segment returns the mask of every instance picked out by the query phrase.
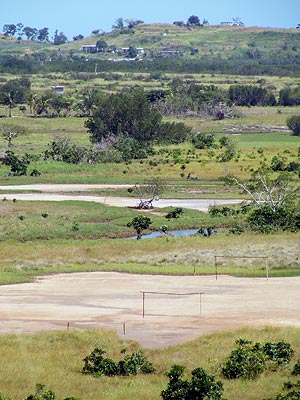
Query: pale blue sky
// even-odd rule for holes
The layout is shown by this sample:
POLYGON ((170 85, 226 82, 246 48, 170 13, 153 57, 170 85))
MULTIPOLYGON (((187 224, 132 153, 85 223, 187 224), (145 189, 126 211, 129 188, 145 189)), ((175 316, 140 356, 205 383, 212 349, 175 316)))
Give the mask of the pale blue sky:
POLYGON ((204 1, 194 0, 113 0, 109 1, 97 0, 51 0, 47 2, 39 0, 22 0, 6 1, 2 0, 0 15, 0 29, 1 33, 4 24, 16 24, 20 22, 27 26, 39 29, 47 26, 51 37, 56 29, 65 33, 69 40, 74 36, 80 34, 88 37, 93 29, 101 29, 107 32, 111 30, 112 26, 118 17, 138 19, 142 20, 146 23, 158 22, 165 23, 171 23, 177 20, 186 21, 190 15, 197 15, 202 20, 207 19, 210 24, 217 24, 221 21, 229 21, 239 16, 246 26, 255 26, 289 28, 295 28, 300 22, 300 0, 226 0, 208 0, 204 1))

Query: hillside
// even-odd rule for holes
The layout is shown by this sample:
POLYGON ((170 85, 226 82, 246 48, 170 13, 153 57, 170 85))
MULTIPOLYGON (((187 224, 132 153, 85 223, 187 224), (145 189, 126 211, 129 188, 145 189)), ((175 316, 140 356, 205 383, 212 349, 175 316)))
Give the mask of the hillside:
MULTIPOLYGON (((83 61, 92 60, 128 60, 129 56, 124 49, 131 47, 135 49, 139 48, 143 51, 138 55, 138 59, 144 61, 150 61, 176 57, 176 65, 188 61, 188 65, 182 71, 186 72, 194 65, 194 72, 200 69, 207 72, 236 72, 244 74, 271 74, 275 75, 300 74, 300 50, 298 45, 300 36, 300 31, 296 29, 289 29, 254 27, 213 26, 194 27, 186 26, 181 27, 171 24, 141 24, 129 29, 115 29, 108 33, 95 35, 57 46, 50 43, 42 43, 22 40, 18 42, 16 39, 0 35, 0 58, 10 55, 17 56, 22 59, 26 56, 28 61, 42 61, 47 64, 47 60, 83 61), (92 53, 88 49, 84 52, 82 46, 95 46, 99 39, 107 44, 105 50, 92 53)), ((114 70, 121 69, 115 65, 114 70)), ((139 66, 139 71, 144 67, 139 66)), ((168 65, 167 69, 173 67, 168 65)))

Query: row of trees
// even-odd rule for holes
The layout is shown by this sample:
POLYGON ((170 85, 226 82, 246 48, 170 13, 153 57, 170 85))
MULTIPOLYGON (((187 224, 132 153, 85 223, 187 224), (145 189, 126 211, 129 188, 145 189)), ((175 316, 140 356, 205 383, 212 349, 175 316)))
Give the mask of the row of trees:
MULTIPOLYGON (((18 40, 22 40, 24 37, 28 40, 42 42, 50 42, 49 35, 49 28, 45 27, 39 29, 34 27, 24 26, 21 22, 16 24, 5 24, 3 27, 3 32, 5 36, 16 36, 18 40)), ((66 36, 63 32, 59 32, 56 30, 53 37, 53 44, 58 45, 66 43, 68 40, 66 36)))
MULTIPOLYGON (((185 116, 190 115, 211 115, 218 119, 229 118, 235 116, 234 106, 273 106, 277 105, 292 106, 300 104, 300 86, 282 89, 277 100, 272 91, 259 85, 231 85, 228 90, 224 90, 214 85, 205 85, 177 79, 170 82, 165 89, 151 90, 146 93, 147 102, 163 115, 185 116)), ((57 95, 50 91, 37 95, 31 91, 31 81, 27 78, 11 80, 0 86, 0 103, 8 106, 10 115, 13 107, 17 104, 28 103, 31 113, 38 115, 60 116, 63 108, 67 114, 72 108, 80 116, 89 116, 92 108, 102 101, 106 102, 107 96, 101 94, 92 89, 86 89, 74 97, 57 95), (53 114, 50 109, 54 110, 53 114)), ((115 98, 109 98, 119 104, 123 102, 123 97, 129 96, 121 93, 115 98)), ((132 92, 131 99, 135 98, 138 103, 141 91, 136 90, 132 92)))

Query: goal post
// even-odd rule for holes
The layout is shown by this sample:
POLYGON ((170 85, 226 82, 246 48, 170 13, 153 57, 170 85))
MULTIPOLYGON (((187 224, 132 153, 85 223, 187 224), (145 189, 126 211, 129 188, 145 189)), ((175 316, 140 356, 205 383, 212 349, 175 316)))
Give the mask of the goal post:
POLYGON ((265 267, 266 273, 266 277, 268 281, 269 275, 269 268, 268 261, 269 257, 265 256, 237 256, 219 255, 214 255, 214 261, 215 271, 216 281, 218 278, 218 259, 224 258, 231 259, 259 259, 264 260, 265 267))
POLYGON ((199 296, 199 315, 201 318, 202 314, 202 294, 203 296, 204 292, 182 293, 166 292, 144 291, 140 291, 140 292, 142 295, 142 315, 144 319, 145 317, 145 305, 146 295, 158 295, 177 296, 199 296))

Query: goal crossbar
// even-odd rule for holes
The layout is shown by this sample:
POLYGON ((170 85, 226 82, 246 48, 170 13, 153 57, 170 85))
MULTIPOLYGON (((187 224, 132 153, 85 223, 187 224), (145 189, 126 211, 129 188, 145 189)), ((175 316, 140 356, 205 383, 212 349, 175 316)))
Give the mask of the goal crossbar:
POLYGON ((265 260, 266 276, 268 281, 269 276, 269 272, 268 261, 269 257, 267 256, 249 256, 245 255, 239 256, 221 255, 214 255, 214 259, 216 280, 218 279, 218 258, 245 259, 261 259, 265 260))
POLYGON ((143 319, 145 316, 145 300, 146 294, 157 294, 161 295, 178 296, 184 296, 199 295, 199 313, 201 318, 202 299, 202 294, 203 296, 204 292, 197 292, 183 293, 165 292, 147 291, 140 291, 141 295, 142 293, 143 302, 142 309, 143 319))

